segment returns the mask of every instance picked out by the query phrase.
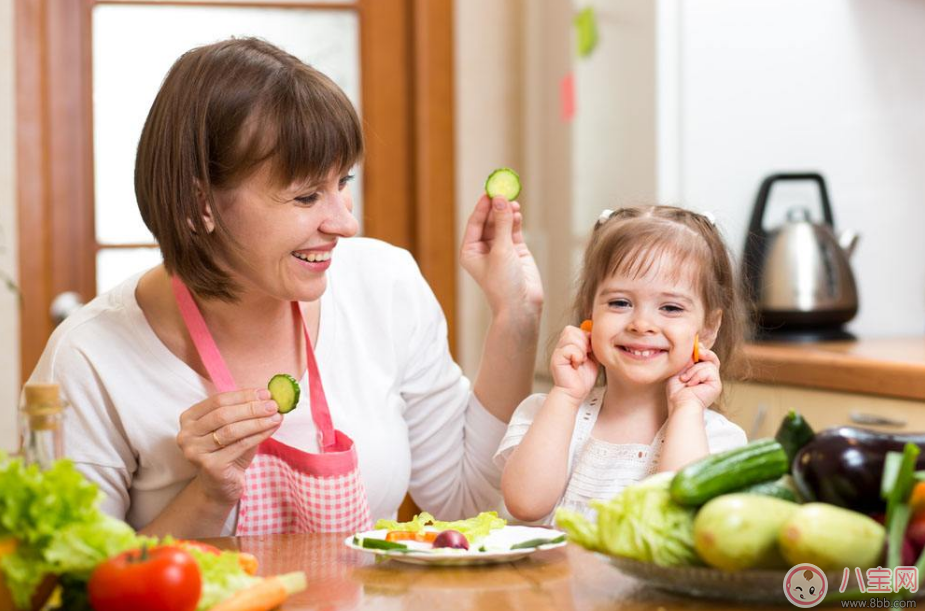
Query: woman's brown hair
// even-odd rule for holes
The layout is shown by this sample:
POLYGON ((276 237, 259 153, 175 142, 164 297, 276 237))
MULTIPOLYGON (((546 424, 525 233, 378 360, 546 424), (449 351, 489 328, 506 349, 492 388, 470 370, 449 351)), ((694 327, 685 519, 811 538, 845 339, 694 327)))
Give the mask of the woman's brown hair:
POLYGON ((640 206, 620 209, 599 220, 593 231, 585 253, 573 309, 574 325, 590 317, 599 285, 616 272, 637 278, 645 275, 661 262, 662 255, 669 255, 672 261, 694 265, 675 265, 671 271, 678 279, 683 274, 693 272, 694 286, 700 293, 707 316, 718 310, 722 312, 722 322, 712 348, 726 370, 742 375, 744 366, 738 359, 747 324, 743 305, 730 254, 721 235, 713 222, 703 215, 681 208, 669 206, 640 206))
POLYGON ((234 245, 215 203, 214 191, 235 188, 267 162, 271 184, 278 187, 323 182, 332 171, 345 172, 363 157, 364 145, 360 121, 351 102, 333 81, 297 58, 264 41, 252 38, 228 40, 190 50, 178 59, 167 74, 149 112, 139 142, 135 168, 135 192, 143 220, 159 244, 167 271, 178 276, 196 295, 234 301, 238 288, 216 259, 221 250, 234 245), (202 196, 211 208, 216 230, 209 232, 203 219, 202 196))

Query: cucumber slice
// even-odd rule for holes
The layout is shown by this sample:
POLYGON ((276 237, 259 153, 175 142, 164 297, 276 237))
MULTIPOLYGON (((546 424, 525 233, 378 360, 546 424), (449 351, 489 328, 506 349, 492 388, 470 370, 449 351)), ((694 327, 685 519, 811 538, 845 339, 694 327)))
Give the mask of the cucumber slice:
POLYGON ((270 379, 268 386, 272 399, 278 404, 278 413, 285 414, 290 412, 297 406, 300 396, 301 390, 298 381, 293 377, 287 374, 277 374, 270 379))
POLYGON ((530 549, 542 546, 542 545, 555 544, 560 543, 565 541, 565 535, 561 535, 554 538, 541 538, 528 540, 512 545, 510 549, 512 550, 525 549, 530 549))
POLYGON ((501 196, 509 201, 513 201, 519 194, 521 190, 521 185, 519 175, 513 170, 509 168, 500 168, 493 171, 486 180, 485 186, 485 190, 489 197, 501 196))
POLYGON ((408 546, 400 543, 387 541, 383 539, 371 538, 363 538, 361 544, 363 548, 371 549, 392 550, 407 550, 408 546))

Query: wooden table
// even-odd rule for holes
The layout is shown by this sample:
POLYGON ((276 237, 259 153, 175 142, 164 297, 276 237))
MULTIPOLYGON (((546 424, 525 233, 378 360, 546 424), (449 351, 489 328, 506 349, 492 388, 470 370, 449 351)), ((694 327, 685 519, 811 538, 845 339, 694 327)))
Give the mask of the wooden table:
POLYGON ((437 611, 443 609, 482 611, 546 610, 573 611, 612 609, 666 611, 676 609, 739 609, 751 611, 783 608, 779 606, 739 605, 674 596, 647 588, 581 548, 571 544, 564 548, 537 553, 517 562, 478 567, 424 567, 391 561, 376 563, 371 555, 351 550, 343 545, 344 535, 320 534, 221 538, 208 541, 222 548, 249 552, 259 559, 261 576, 303 569, 308 576, 308 590, 290 599, 284 607, 285 611, 363 609, 415 611, 437 611))

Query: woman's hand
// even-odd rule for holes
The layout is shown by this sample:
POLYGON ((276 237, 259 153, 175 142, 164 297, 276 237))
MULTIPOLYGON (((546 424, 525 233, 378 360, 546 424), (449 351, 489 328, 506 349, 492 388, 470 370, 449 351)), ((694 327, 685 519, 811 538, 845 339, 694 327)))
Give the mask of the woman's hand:
POLYGON ((254 457, 258 445, 273 434, 279 427, 282 421, 277 404, 271 400, 269 391, 265 389, 247 389, 216 394, 193 406, 181 414, 177 442, 185 457, 199 469, 198 478, 202 490, 209 499, 222 504, 234 504, 240 499, 244 491, 244 473, 254 457))
POLYGON ((703 409, 709 408, 719 397, 722 391, 722 384, 719 373, 720 362, 716 354, 707 348, 701 342, 699 353, 700 361, 695 364, 692 358, 682 371, 668 380, 666 388, 668 402, 669 418, 676 408, 686 405, 695 405, 703 409))
POLYGON ((597 377, 599 365, 591 353, 590 333, 573 326, 567 326, 561 334, 551 359, 550 367, 555 386, 560 389, 577 403, 582 402, 593 389, 597 377))
POLYGON ((529 314, 538 316, 543 302, 543 290, 538 269, 532 255, 523 240, 521 206, 516 202, 509 202, 500 196, 491 200, 483 193, 467 223, 460 254, 460 263, 479 285, 485 294, 494 315, 504 312, 522 312, 525 307, 532 309, 529 314))

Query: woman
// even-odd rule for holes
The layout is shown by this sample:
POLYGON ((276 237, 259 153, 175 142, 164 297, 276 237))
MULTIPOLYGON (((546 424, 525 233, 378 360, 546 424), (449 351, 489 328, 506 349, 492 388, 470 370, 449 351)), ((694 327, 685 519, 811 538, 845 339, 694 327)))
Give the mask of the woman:
POLYGON ((136 193, 142 216, 161 247, 164 264, 128 280, 67 319, 52 336, 31 380, 59 382, 72 407, 66 424, 67 454, 105 493, 104 508, 145 533, 180 537, 363 529, 374 519, 394 515, 407 490, 421 507, 450 520, 500 505, 499 474, 491 459, 514 408, 530 391, 542 295, 537 269, 522 239, 518 206, 500 199, 479 201, 465 230, 460 261, 485 292, 493 314, 478 375, 472 388, 448 354, 445 318, 409 253, 375 240, 356 238, 348 172, 364 155, 360 122, 347 97, 327 77, 270 44, 252 38, 219 42, 184 54, 170 70, 154 102, 140 138, 135 173, 136 193), (268 379, 281 372, 295 376, 303 393, 300 408, 281 417, 266 388, 268 379))

